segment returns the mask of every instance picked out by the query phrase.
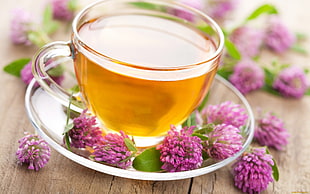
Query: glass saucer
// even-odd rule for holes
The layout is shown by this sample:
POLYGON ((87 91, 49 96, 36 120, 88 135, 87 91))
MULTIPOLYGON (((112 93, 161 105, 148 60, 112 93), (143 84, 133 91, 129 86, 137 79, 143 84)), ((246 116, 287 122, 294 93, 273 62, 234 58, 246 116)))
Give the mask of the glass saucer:
POLYGON ((45 140, 58 152, 71 160, 91 169, 108 174, 126 178, 142 180, 173 180, 184 179, 198 176, 212 172, 227 165, 234 160, 244 152, 250 144, 253 138, 254 130, 254 117, 250 106, 244 96, 228 82, 220 76, 217 75, 210 90, 209 98, 207 104, 218 104, 225 101, 231 101, 242 105, 246 110, 249 116, 248 122, 245 128, 244 134, 244 141, 242 150, 237 153, 234 156, 221 161, 212 163, 195 170, 181 172, 167 173, 145 172, 138 171, 132 168, 126 170, 113 167, 98 163, 95 162, 67 150, 63 145, 63 135, 62 135, 66 121, 66 116, 63 105, 45 92, 41 87, 36 87, 35 80, 32 80, 27 89, 25 97, 25 101, 26 111, 32 124, 40 136, 45 140))

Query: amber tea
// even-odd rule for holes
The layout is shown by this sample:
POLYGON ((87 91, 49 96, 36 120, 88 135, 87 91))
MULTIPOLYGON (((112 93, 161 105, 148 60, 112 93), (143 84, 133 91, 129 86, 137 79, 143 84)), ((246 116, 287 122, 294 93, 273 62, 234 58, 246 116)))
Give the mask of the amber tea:
POLYGON ((205 34, 185 23, 181 23, 161 17, 155 17, 148 15, 123 14, 96 18, 83 23, 78 30, 79 38, 87 44, 87 50, 96 51, 98 57, 88 56, 87 53, 77 52, 75 60, 76 75, 85 101, 90 110, 99 118, 107 129, 115 131, 123 131, 129 135, 138 136, 156 136, 165 135, 171 124, 178 125, 182 123, 199 104, 207 92, 216 72, 218 60, 206 61, 215 54, 216 49, 213 41, 205 34), (206 67, 201 68, 202 64, 206 67))

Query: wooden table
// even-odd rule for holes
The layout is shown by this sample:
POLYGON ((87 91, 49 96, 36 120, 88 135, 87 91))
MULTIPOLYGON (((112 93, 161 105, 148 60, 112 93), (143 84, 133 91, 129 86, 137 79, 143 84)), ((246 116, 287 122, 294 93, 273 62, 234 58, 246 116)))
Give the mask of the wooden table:
MULTIPOLYGON (((242 193, 234 187, 230 168, 225 167, 212 173, 190 179, 171 181, 143 181, 126 179, 94 171, 69 160, 54 150, 48 165, 38 172, 31 171, 16 164, 15 153, 18 145, 17 141, 22 137, 24 131, 35 132, 27 117, 24 106, 24 98, 26 87, 21 80, 5 73, 1 69, 0 76, 1 93, 0 98, 0 177, 0 193, 139 193, 143 194, 148 193, 194 193, 242 193)), ((269 185, 268 189, 262 193, 310 193, 310 97, 305 97, 299 100, 285 99, 259 91, 247 95, 247 99, 252 106, 274 111, 277 115, 285 121, 286 127, 290 133, 289 145, 282 151, 270 150, 278 163, 280 174, 280 180, 269 185)), ((9 25, 12 9, 17 6, 27 9, 32 12, 37 13, 43 5, 43 1, 11 0, 1 4, 0 16, 1 20, 0 29, 1 33, 0 40, 0 49, 1 67, 18 58, 32 56, 37 48, 12 45, 9 38, 9 25)), ((310 27, 309 23, 310 15, 310 0, 290 0, 282 1, 270 0, 265 2, 275 4, 289 27, 297 32, 302 32, 310 37, 310 27)), ((269 55, 266 61, 276 57, 282 61, 289 63, 294 63, 310 67, 310 56, 293 53, 289 53, 281 56, 269 55)), ((259 0, 246 1, 240 0, 241 4, 235 18, 243 17, 248 14, 258 5, 264 3, 259 0)), ((55 40, 67 40, 70 35, 62 36, 55 35, 55 40)), ((310 54, 310 38, 303 45, 310 54)))

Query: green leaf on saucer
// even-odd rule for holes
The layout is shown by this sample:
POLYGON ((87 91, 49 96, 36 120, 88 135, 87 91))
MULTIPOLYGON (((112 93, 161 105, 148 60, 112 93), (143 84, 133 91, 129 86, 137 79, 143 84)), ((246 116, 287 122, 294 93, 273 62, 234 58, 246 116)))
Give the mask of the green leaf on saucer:
POLYGON ((237 60, 240 60, 241 59, 241 55, 239 51, 235 45, 227 38, 225 38, 225 47, 228 54, 233 58, 237 60))
POLYGON ((137 149, 134 143, 131 139, 127 138, 124 138, 125 145, 126 145, 129 151, 137 152, 137 149))
POLYGON ((78 85, 77 84, 75 85, 69 89, 68 90, 69 92, 75 94, 81 91, 80 90, 80 89, 78 85))
POLYGON ((20 73, 21 71, 24 67, 26 65, 30 62, 31 59, 29 58, 21 58, 23 59, 19 59, 12 62, 4 67, 3 70, 8 73, 15 76, 20 77, 20 73))
POLYGON ((70 141, 70 138, 68 133, 65 133, 65 137, 64 138, 66 146, 69 151, 73 151, 71 149, 70 141))
POLYGON ((65 128, 63 134, 66 136, 64 137, 65 143, 66 145, 68 150, 71 151, 70 140, 68 131, 69 132, 74 126, 74 124, 72 123, 69 124, 70 116, 71 112, 71 108, 70 108, 72 103, 72 99, 73 97, 74 96, 70 95, 69 102, 67 109, 67 115, 65 128))
POLYGON ((272 5, 268 4, 265 4, 259 7, 250 14, 246 19, 246 21, 252 20, 258 18, 260 15, 265 14, 277 14, 278 12, 276 8, 272 5))
POLYGON ((163 164, 160 160, 160 152, 158 149, 157 151, 155 147, 153 147, 145 150, 140 154, 133 160, 133 167, 137 170, 147 172, 155 172, 162 171, 161 167, 163 164))
POLYGON ((203 141, 207 141, 209 138, 206 136, 199 133, 195 133, 195 132, 191 135, 194 136, 198 137, 203 141))
POLYGON ((68 124, 65 126, 65 128, 63 134, 64 134, 70 131, 74 126, 74 124, 72 123, 68 124))
POLYGON ((210 158, 209 154, 204 150, 203 149, 202 154, 203 160, 206 160, 210 158))
POLYGON ((209 124, 204 125, 199 129, 194 131, 194 133, 199 134, 200 134, 204 135, 209 133, 213 131, 215 126, 213 123, 209 123, 209 124))

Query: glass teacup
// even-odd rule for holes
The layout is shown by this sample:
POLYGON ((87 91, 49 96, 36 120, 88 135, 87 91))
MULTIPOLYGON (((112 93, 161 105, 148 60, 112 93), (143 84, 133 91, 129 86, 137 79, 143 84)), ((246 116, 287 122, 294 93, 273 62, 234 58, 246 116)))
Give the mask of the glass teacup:
POLYGON ((42 48, 35 57, 33 68, 33 72, 41 87, 64 104, 68 105, 69 94, 52 80, 46 72, 45 63, 50 60, 71 57, 74 62, 75 73, 81 93, 82 100, 90 111, 99 118, 104 129, 108 131, 123 131, 127 134, 134 137, 139 146, 146 146, 155 144, 165 135, 172 125, 181 125, 200 103, 207 93, 216 73, 224 43, 224 37, 220 28, 210 17, 199 11, 179 3, 162 0, 103 0, 92 4, 81 11, 74 19, 72 37, 70 42, 54 42, 42 48))

